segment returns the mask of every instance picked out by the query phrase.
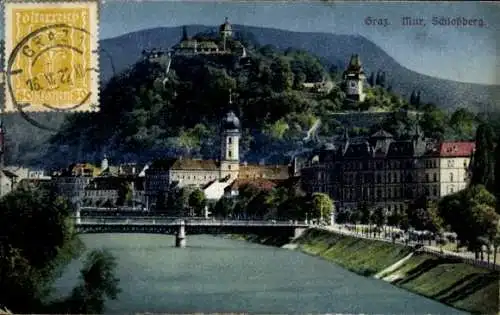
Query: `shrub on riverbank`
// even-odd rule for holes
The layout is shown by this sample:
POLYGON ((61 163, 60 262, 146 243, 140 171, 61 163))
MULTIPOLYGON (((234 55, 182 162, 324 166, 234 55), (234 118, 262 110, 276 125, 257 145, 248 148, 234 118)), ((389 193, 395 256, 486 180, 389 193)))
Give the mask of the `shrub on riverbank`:
POLYGON ((0 307, 4 306, 15 313, 101 313, 104 309, 104 300, 115 299, 118 292, 118 280, 115 276, 115 267, 114 258, 107 252, 92 251, 89 255, 87 264, 81 275, 81 285, 77 287, 82 294, 74 294, 60 301, 51 301, 54 282, 60 277, 66 266, 84 252, 84 244, 78 237, 72 217, 74 210, 70 204, 51 190, 20 188, 0 198, 0 307))
MULTIPOLYGON (((499 307, 499 272, 466 264, 456 260, 439 258, 423 253, 415 252, 414 255, 397 268, 385 274, 384 279, 395 285, 459 309, 478 314, 497 314, 499 307)), ((395 244, 374 240, 362 239, 318 229, 308 229, 292 243, 298 244, 298 249, 306 253, 319 256, 354 272, 367 276, 372 276, 399 261, 410 254, 413 249, 399 244, 395 244)))

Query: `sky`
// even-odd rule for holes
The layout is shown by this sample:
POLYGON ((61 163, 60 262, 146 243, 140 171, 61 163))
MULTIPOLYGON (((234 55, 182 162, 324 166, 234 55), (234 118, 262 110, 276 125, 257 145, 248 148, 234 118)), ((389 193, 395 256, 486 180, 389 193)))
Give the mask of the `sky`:
MULTIPOLYGON (((473 1, 463 2, 382 2, 374 1, 360 2, 350 1, 346 2, 264 1, 219 2, 211 1, 134 1, 107 0, 101 1, 100 16, 100 38, 105 39, 148 28, 177 26, 189 24, 218 25, 227 17, 235 24, 276 28, 301 32, 319 32, 341 34, 362 35, 375 43, 402 65, 417 72, 433 76, 457 81, 488 84, 500 84, 500 4, 473 1), (455 26, 433 25, 433 18, 472 18, 478 21, 475 26, 455 26), (421 18, 425 25, 402 25, 402 17, 421 18), (373 20, 390 23, 388 25, 373 25, 373 20)), ((3 24, 0 31, 3 35, 3 24)))

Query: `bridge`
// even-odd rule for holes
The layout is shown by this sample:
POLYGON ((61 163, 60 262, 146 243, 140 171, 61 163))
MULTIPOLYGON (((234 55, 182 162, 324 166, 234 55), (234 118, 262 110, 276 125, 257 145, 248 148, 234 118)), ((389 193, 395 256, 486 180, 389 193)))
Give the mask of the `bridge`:
POLYGON ((171 234, 176 235, 175 245, 178 247, 186 247, 186 234, 257 234, 273 236, 278 236, 289 235, 289 237, 295 237, 301 234, 308 226, 307 224, 287 221, 257 221, 235 220, 193 219, 172 218, 160 217, 118 217, 114 216, 100 217, 85 217, 75 216, 75 226, 78 233, 148 233, 171 234))

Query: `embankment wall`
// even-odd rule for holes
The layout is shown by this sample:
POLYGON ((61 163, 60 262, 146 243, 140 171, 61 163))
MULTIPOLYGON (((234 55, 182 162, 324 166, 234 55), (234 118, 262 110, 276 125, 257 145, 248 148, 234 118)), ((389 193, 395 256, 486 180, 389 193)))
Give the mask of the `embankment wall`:
POLYGON ((283 247, 298 250, 307 254, 321 257, 355 273, 369 277, 375 277, 412 292, 435 300, 461 310, 476 314, 500 314, 499 303, 499 285, 500 279, 499 272, 464 263, 459 260, 439 257, 415 250, 408 246, 338 234, 334 232, 313 228, 307 230, 290 243, 286 238, 272 237, 261 237, 253 235, 240 236, 234 237, 266 245, 283 247))

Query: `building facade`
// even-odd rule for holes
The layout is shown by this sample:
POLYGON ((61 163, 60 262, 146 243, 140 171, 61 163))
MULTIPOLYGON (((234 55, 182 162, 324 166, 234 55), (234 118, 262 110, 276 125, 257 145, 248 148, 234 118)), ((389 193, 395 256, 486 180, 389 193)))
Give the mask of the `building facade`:
POLYGON ((85 193, 85 188, 89 185, 93 178, 100 174, 100 169, 88 163, 79 163, 71 165, 68 169, 63 170, 60 174, 52 177, 53 182, 56 189, 59 194, 67 198, 72 203, 76 204, 84 199, 85 193))
POLYGON ((230 54, 242 57, 246 57, 246 48, 238 41, 233 40, 233 27, 226 16, 225 22, 219 26, 217 38, 204 38, 200 36, 194 38, 190 38, 187 33, 187 29, 184 27, 181 39, 179 43, 173 46, 171 52, 173 56, 213 55, 219 55, 230 54))
POLYGON ((321 192, 329 194, 336 203, 339 209, 348 210, 356 208, 360 202, 365 202, 373 207, 381 207, 390 212, 403 212, 409 203, 422 195, 430 199, 437 199, 453 191, 465 188, 467 184, 465 164, 469 164, 474 144, 469 142, 457 143, 442 143, 437 145, 433 141, 423 138, 418 133, 408 140, 398 140, 385 131, 381 130, 366 139, 349 139, 347 133, 334 143, 328 144, 316 152, 300 170, 303 189, 308 192, 321 192), (445 153, 450 148, 458 147, 456 151, 445 153))
MULTIPOLYGON (((226 186, 238 178, 253 179, 257 178, 276 179, 285 179, 289 177, 289 169, 288 165, 254 165, 240 162, 239 148, 241 133, 240 134, 241 126, 238 117, 231 111, 222 119, 221 128, 221 142, 220 159, 216 160, 210 160, 179 158, 172 158, 153 161, 146 172, 145 183, 145 194, 153 204, 158 194, 165 193, 173 185, 180 187, 194 187, 212 189, 220 191, 226 186), (220 182, 220 185, 214 182, 220 182)), ((218 196, 222 194, 217 193, 212 195, 218 196)))
POLYGON ((475 149, 475 142, 446 142, 439 145, 439 162, 440 194, 443 196, 454 193, 466 188, 469 182, 470 176, 469 169, 469 165, 471 161, 471 156, 475 149))

